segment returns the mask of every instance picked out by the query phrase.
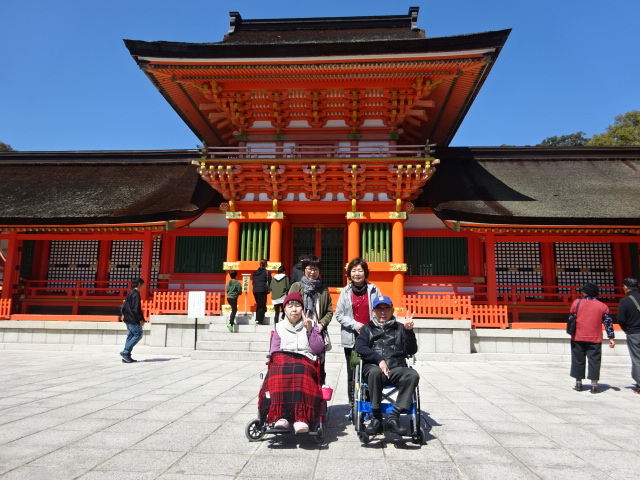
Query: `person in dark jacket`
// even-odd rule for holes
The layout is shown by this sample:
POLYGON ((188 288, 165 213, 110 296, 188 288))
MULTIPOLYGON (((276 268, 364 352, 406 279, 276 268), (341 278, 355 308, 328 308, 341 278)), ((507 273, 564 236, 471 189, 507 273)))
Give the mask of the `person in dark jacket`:
POLYGON ((272 277, 270 284, 272 303, 275 311, 274 322, 276 325, 280 319, 280 315, 282 315, 282 320, 285 320, 285 315, 283 303, 284 299, 289 292, 290 284, 289 278, 286 274, 286 269, 284 266, 280 266, 276 275, 272 277))
POLYGON ((303 262, 307 259, 308 255, 301 255, 298 262, 293 266, 290 281, 291 284, 302 281, 301 280, 304 275, 304 271, 303 262))
POLYGON ((626 335, 628 348, 632 364, 631 375, 635 383, 634 393, 640 394, 640 294, 638 290, 639 286, 638 280, 634 278, 626 278, 623 282, 623 288, 624 292, 627 296, 620 300, 617 315, 617 320, 620 326, 626 335))
POLYGON ((256 325, 261 325, 264 321, 266 310, 266 306, 267 296, 269 292, 271 277, 270 272, 266 269, 267 265, 267 261, 263 259, 259 261, 259 268, 253 272, 252 278, 254 298, 256 302, 256 312, 255 321, 256 325))
POLYGON ((123 320, 127 327, 128 333, 123 351, 120 353, 123 363, 130 363, 137 362, 131 356, 132 348, 142 339, 143 333, 143 326, 145 322, 141 306, 140 292, 144 285, 144 279, 138 278, 132 282, 132 288, 125 300, 123 320))
POLYGON ((230 281, 226 284, 226 295, 228 304, 231 306, 231 312, 227 326, 230 332, 233 332, 235 327, 235 319, 237 312, 237 306, 238 298, 242 293, 242 286, 237 279, 236 281, 237 273, 234 269, 229 272, 230 281))
POLYGON ((385 385, 391 385, 399 389, 395 405, 387 420, 387 431, 404 436, 408 432, 400 424, 399 416, 402 411, 411 407, 413 393, 419 382, 419 375, 417 371, 407 366, 406 357, 417 353, 417 343, 414 331, 413 313, 407 313, 404 325, 396 320, 391 299, 386 296, 379 296, 372 301, 373 317, 369 324, 363 326, 355 343, 356 352, 361 356, 363 363, 363 376, 368 385, 373 417, 365 430, 367 434, 373 435, 382 432, 382 416, 381 412, 382 390, 385 385))

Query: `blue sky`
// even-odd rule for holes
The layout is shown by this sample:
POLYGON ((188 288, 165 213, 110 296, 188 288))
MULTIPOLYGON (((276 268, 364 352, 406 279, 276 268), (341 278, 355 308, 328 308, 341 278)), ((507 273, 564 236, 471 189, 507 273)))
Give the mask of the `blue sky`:
POLYGON ((363 0, 310 2, 283 0, 272 2, 252 0, 235 1, 201 0, 0 0, 0 140, 19 150, 101 150, 194 148, 199 142, 138 68, 122 42, 124 38, 150 41, 219 42, 230 26, 228 12, 237 9, 244 18, 269 18, 406 14, 410 6, 420 6, 419 25, 430 38, 513 28, 512 34, 454 140, 453 146, 510 145, 534 145, 546 137, 584 131, 590 136, 605 131, 616 115, 640 108, 640 0, 537 0, 475 0, 401 1, 363 0))

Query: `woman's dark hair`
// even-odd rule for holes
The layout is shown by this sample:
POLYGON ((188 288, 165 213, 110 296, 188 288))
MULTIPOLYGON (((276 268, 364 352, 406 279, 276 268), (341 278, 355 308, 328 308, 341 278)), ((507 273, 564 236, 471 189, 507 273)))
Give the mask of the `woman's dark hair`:
POLYGON ((369 271, 368 266, 366 261, 359 257, 357 257, 352 259, 349 263, 346 268, 346 275, 349 280, 351 280, 350 274, 352 269, 357 266, 361 266, 364 272, 365 280, 369 275, 369 271))
POLYGON ((132 288, 136 288, 139 286, 144 284, 145 283, 143 279, 141 278, 137 278, 132 281, 132 288))
POLYGON ((321 270, 321 259, 318 257, 314 255, 308 255, 306 259, 302 261, 302 268, 304 269, 308 267, 309 266, 318 268, 318 270, 321 270))
POLYGON ((237 272, 235 270, 231 270, 230 272, 229 270, 229 275, 231 279, 235 279, 237 275, 237 272))
POLYGON ((284 266, 280 266, 277 271, 280 275, 281 274, 286 272, 286 268, 284 266))
POLYGON ((263 259, 259 261, 259 267, 262 268, 266 268, 267 265, 267 261, 264 259, 263 259))

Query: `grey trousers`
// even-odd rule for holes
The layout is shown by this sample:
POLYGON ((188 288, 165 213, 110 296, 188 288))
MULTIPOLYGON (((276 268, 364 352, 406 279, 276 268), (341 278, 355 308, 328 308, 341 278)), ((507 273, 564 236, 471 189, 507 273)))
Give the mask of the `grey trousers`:
POLYGON ((601 361, 601 352, 602 348, 601 343, 595 343, 580 341, 571 340, 571 363, 570 376, 578 380, 585 379, 585 356, 588 361, 588 374, 587 378, 591 380, 599 380, 601 361))
POLYGON ((382 390, 385 385, 391 385, 398 388, 398 393, 395 404, 399 409, 407 409, 411 407, 411 398, 413 393, 419 382, 419 375, 417 371, 411 368, 405 367, 398 367, 391 369, 389 378, 385 377, 378 365, 368 364, 363 366, 363 374, 366 379, 368 386, 372 409, 380 409, 382 400, 382 390))
POLYGON ((640 385, 640 333, 634 333, 632 334, 627 334, 627 344, 631 360, 632 366, 631 371, 631 375, 633 379, 636 383, 640 385))

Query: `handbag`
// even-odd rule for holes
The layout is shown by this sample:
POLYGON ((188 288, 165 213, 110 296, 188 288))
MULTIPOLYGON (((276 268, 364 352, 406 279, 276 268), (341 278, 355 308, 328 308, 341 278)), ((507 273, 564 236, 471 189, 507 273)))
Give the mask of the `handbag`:
POLYGON ((569 314, 569 317, 567 321, 566 329, 566 333, 570 335, 574 335, 576 331, 576 322, 579 305, 582 299, 580 299, 577 304, 575 312, 569 314))

